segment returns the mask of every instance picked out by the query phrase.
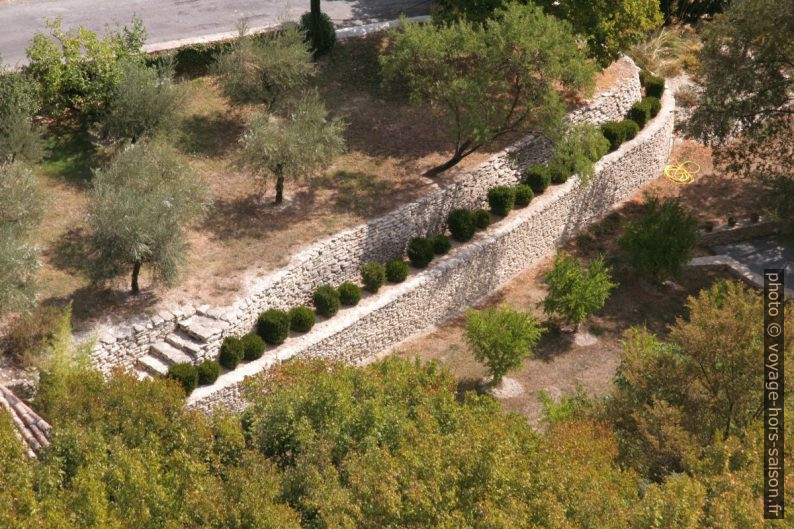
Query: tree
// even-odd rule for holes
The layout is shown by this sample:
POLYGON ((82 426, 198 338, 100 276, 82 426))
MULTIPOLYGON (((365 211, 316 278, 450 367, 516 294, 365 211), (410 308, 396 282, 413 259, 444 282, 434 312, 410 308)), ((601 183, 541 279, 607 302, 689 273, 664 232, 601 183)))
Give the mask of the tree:
POLYGON ((185 230, 193 222, 203 216, 210 204, 206 182, 200 179, 166 147, 147 144, 136 144, 119 154, 107 168, 96 172, 90 194, 89 219, 94 250, 92 271, 97 279, 111 278, 131 268, 131 290, 134 295, 139 292, 138 278, 142 265, 150 265, 157 278, 169 284, 175 281, 179 266, 184 260, 187 246, 185 230))
POLYGON ((678 277, 689 259, 697 239, 697 221, 694 216, 687 212, 677 200, 671 199, 661 202, 655 197, 648 196, 645 200, 641 217, 636 223, 630 222, 624 227, 624 233, 618 241, 620 247, 627 257, 629 264, 640 273, 651 275, 658 281, 673 277, 678 277))
POLYGON ((704 80, 704 89, 691 122, 692 135, 716 147, 717 166, 753 181, 761 181, 765 190, 764 202, 782 222, 786 234, 794 235, 794 174, 790 162, 794 155, 794 145, 790 140, 793 130, 794 101, 791 96, 794 84, 794 9, 781 9, 781 4, 773 0, 746 0, 730 3, 730 7, 704 27, 703 46, 700 56, 700 73, 704 80))
POLYGON ((483 24, 462 21, 449 25, 422 25, 404 20, 401 29, 392 34, 390 45, 380 58, 385 82, 392 84, 405 83, 413 102, 428 102, 434 111, 446 121, 454 141, 454 153, 448 161, 429 171, 428 175, 435 175, 453 166, 484 145, 506 134, 534 130, 556 137, 561 131, 565 108, 560 90, 586 90, 592 87, 595 67, 587 61, 579 48, 568 24, 547 15, 533 5, 511 4, 483 24))
POLYGON ((603 307, 611 292, 617 285, 611 281, 611 269, 604 264, 603 256, 593 260, 586 267, 572 256, 564 253, 557 253, 551 270, 546 273, 544 277, 549 292, 543 302, 545 314, 559 314, 569 323, 577 327, 591 315, 603 307))
POLYGON ((255 113, 251 118, 247 127, 240 139, 241 147, 239 158, 240 164, 253 170, 258 176, 266 178, 271 177, 275 178, 276 195, 274 203, 279 204, 283 199, 283 191, 285 180, 296 180, 307 177, 329 165, 335 157, 343 152, 345 147, 344 132, 346 125, 341 119, 329 119, 325 106, 316 90, 307 93, 290 105, 285 117, 277 117, 264 112, 255 113))
POLYGON ((466 339, 474 354, 475 359, 486 366, 492 376, 493 385, 498 385, 507 372, 520 366, 525 358, 532 356, 532 349, 538 341, 543 331, 537 320, 530 315, 512 310, 505 305, 495 308, 491 308, 481 311, 469 310, 466 316, 466 339))
POLYGON ((25 75, 13 72, 0 72, 0 166, 4 163, 12 163, 17 160, 22 160, 33 163, 42 157, 43 147, 41 128, 34 123, 33 119, 40 106, 35 83, 25 75))
POLYGON ((320 0, 311 0, 310 5, 310 11, 301 17, 300 26, 301 30, 305 33, 307 41, 311 43, 311 47, 318 55, 327 52, 335 45, 336 39, 335 29, 329 16, 321 11, 320 0))
POLYGON ((238 103, 260 103, 271 107, 283 98, 299 91, 306 86, 309 79, 315 72, 315 65, 312 61, 311 52, 302 32, 293 25, 287 25, 275 33, 253 37, 245 35, 245 27, 240 27, 240 36, 228 51, 220 54, 212 68, 213 73, 217 76, 225 95, 232 101, 238 103))
POLYGON ((28 309, 35 303, 35 272, 39 268, 38 249, 31 242, 32 236, 42 219, 44 210, 44 198, 36 177, 31 170, 19 163, 0 165, 0 315, 28 309))
POLYGON ((117 140, 128 140, 134 143, 144 136, 152 134, 164 127, 173 124, 181 100, 172 83, 171 75, 167 68, 160 71, 136 61, 125 61, 120 65, 121 75, 119 84, 115 88, 102 121, 104 135, 117 140))

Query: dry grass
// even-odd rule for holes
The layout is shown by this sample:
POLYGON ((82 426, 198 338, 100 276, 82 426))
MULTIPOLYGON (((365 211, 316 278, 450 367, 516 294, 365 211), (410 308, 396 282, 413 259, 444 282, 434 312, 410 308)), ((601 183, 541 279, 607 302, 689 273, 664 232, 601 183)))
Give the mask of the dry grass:
POLYGON ((632 47, 627 53, 640 67, 665 77, 674 77, 685 71, 696 77, 699 62, 698 54, 702 45, 695 29, 685 25, 679 26, 665 26, 653 34, 648 40, 632 47))

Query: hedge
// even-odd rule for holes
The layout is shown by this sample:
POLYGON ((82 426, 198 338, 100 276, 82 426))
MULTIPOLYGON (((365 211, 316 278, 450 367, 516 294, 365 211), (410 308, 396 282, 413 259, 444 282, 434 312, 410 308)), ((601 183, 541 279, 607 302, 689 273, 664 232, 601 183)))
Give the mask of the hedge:
POLYGON ((519 184, 514 188, 515 192, 515 203, 516 207, 527 207, 534 197, 533 189, 529 186, 524 184, 519 184))
POLYGON ((406 279, 410 271, 408 264, 401 259, 394 259, 387 262, 385 269, 386 269, 386 276, 389 282, 394 283, 401 283, 406 279))
POLYGON ((407 250, 408 257, 412 265, 417 268, 425 268, 433 259, 435 255, 433 244, 430 240, 424 237, 415 237, 410 240, 407 250))
POLYGON ((533 165, 526 169, 523 182, 531 188, 536 195, 542 194, 549 186, 551 182, 551 175, 548 168, 541 165, 533 165))
POLYGON ((472 238, 476 230, 476 226, 473 212, 466 209, 460 208, 450 212, 447 219, 447 224, 453 239, 462 242, 466 242, 472 238))
POLYGON ((257 333, 249 333, 244 335, 241 340, 244 354, 243 358, 248 361, 256 360, 262 357, 266 347, 265 341, 257 333))
POLYGON ((187 395, 188 395, 195 389, 198 384, 198 373, 196 367, 189 363, 178 363, 170 366, 168 372, 168 377, 179 382, 187 395))
POLYGON ((290 328, 290 319, 288 315, 285 311, 277 309, 271 309, 259 315, 257 323, 257 334, 267 343, 273 345, 278 345, 284 342, 289 334, 290 328))
POLYGON ((572 174, 571 169, 562 163, 552 163, 547 168, 549 173, 551 182, 555 184, 560 184, 565 183, 572 174))
POLYGON ((214 383, 220 375, 221 367, 217 361, 208 359, 199 364, 196 368, 198 377, 198 385, 209 385, 214 383))
POLYGON ((338 288, 339 295, 341 304, 347 306, 354 306, 358 304, 361 298, 361 290, 357 285, 351 282, 343 282, 338 288))
POLYGON ((375 294, 383 284, 384 285, 386 281, 386 271, 384 266, 378 263, 373 262, 369 262, 362 267, 361 272, 362 281, 366 290, 375 294))
POLYGON ((502 216, 508 215, 515 205, 515 192, 514 188, 505 186, 497 186, 488 190, 487 196, 488 202, 492 212, 497 215, 502 216))
POLYGON ((475 223, 476 228, 481 230, 486 228, 490 225, 491 221, 491 215, 489 211, 485 209, 478 209, 473 212, 475 223))
POLYGON ((314 292, 313 300, 317 313, 322 316, 330 318, 338 312, 341 303, 339 293, 336 289, 329 285, 322 285, 314 292))
POLYGON ((638 124, 630 119, 628 119, 618 122, 609 122, 605 123, 601 126, 601 130, 606 139, 610 142, 610 152, 615 151, 622 143, 635 137, 640 128, 638 124))
POLYGON ((300 29, 306 33, 306 40, 310 43, 312 50, 318 55, 322 54, 330 50, 334 45, 336 41, 335 29, 331 20, 327 14, 321 12, 318 16, 314 16, 311 12, 307 12, 302 15, 300 22, 300 29))
POLYGON ((644 70, 640 72, 640 80, 641 84, 645 89, 645 95, 661 99, 664 91, 664 78, 656 76, 644 70))
POLYGON ((231 336, 225 338, 222 343, 218 359, 220 365, 230 370, 234 370, 244 357, 244 352, 243 345, 240 339, 236 337, 231 336))
POLYGON ((661 103, 659 99, 655 97, 645 97, 640 101, 635 103, 631 108, 628 114, 628 118, 637 123, 640 128, 643 128, 651 119, 657 115, 661 108, 661 103))
POLYGON ((431 240, 435 254, 439 255, 443 255, 449 252, 451 248, 451 244, 450 239, 446 236, 440 233, 440 235, 433 236, 431 240))
POLYGON ((316 319, 314 311, 308 307, 302 306, 294 307, 288 312, 290 319, 291 329, 297 332, 309 332, 315 323, 316 319))

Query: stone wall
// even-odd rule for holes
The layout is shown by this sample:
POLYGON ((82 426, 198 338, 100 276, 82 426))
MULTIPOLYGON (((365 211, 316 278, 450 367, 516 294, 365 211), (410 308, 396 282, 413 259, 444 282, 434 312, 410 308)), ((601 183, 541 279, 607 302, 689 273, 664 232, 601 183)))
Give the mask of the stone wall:
POLYGON ((705 246, 716 246, 728 244, 754 238, 769 236, 775 234, 779 231, 779 227, 778 223, 773 221, 762 219, 755 223, 748 219, 737 222, 733 227, 726 224, 716 227, 710 232, 703 230, 699 230, 699 243, 705 246))
MULTIPOLYGON (((315 244, 294 256, 285 268, 253 281, 243 296, 229 307, 185 306, 162 312, 151 318, 140 319, 129 324, 105 329, 98 335, 93 356, 96 366, 105 372, 115 367, 132 368, 136 360, 147 353, 151 345, 174 331, 180 323, 195 314, 216 320, 224 329, 202 345, 202 357, 214 356, 223 336, 244 334, 252 329, 258 314, 270 308, 286 309, 296 305, 308 303, 314 290, 323 283, 338 284, 347 280, 358 281, 362 264, 369 261, 383 262, 403 255, 408 242, 412 237, 439 233, 443 230, 448 212, 457 207, 481 207, 486 205, 486 190, 496 185, 512 185, 519 181, 526 167, 543 161, 548 157, 550 147, 544 139, 530 135, 443 187, 386 215, 337 234, 315 244)), ((638 69, 628 57, 620 58, 635 74, 623 78, 615 88, 595 96, 592 102, 572 112, 570 120, 599 123, 622 118, 633 103, 641 98, 638 69)))
POLYGON ((240 409, 246 404, 240 397, 240 385, 245 378, 260 373, 275 363, 293 357, 325 357, 354 362, 365 361, 427 327, 441 322, 476 302, 552 251, 563 241, 575 235, 583 226, 603 216, 645 184, 659 175, 667 162, 671 146, 674 121, 674 97, 666 90, 659 114, 638 136, 598 162, 593 179, 584 186, 577 175, 563 185, 553 186, 524 209, 519 210, 476 236, 471 242, 457 247, 445 257, 436 261, 427 269, 412 276, 404 283, 386 288, 379 294, 365 298, 358 306, 344 310, 332 319, 320 323, 308 334, 290 339, 282 346, 271 350, 260 359, 221 376, 214 385, 198 388, 188 399, 188 407, 208 410, 219 406, 230 409, 240 409))

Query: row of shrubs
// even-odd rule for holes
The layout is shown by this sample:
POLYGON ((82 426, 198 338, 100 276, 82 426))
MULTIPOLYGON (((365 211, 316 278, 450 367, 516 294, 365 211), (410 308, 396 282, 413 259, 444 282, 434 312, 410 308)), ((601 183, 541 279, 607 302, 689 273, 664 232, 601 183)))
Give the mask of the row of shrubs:
POLYGON ((640 81, 646 95, 632 106, 624 120, 604 123, 601 127, 602 133, 610 144, 610 152, 615 151, 621 144, 634 138, 637 134, 650 120, 656 116, 661 109, 661 98, 664 91, 664 79, 653 75, 646 71, 640 71, 640 81))

